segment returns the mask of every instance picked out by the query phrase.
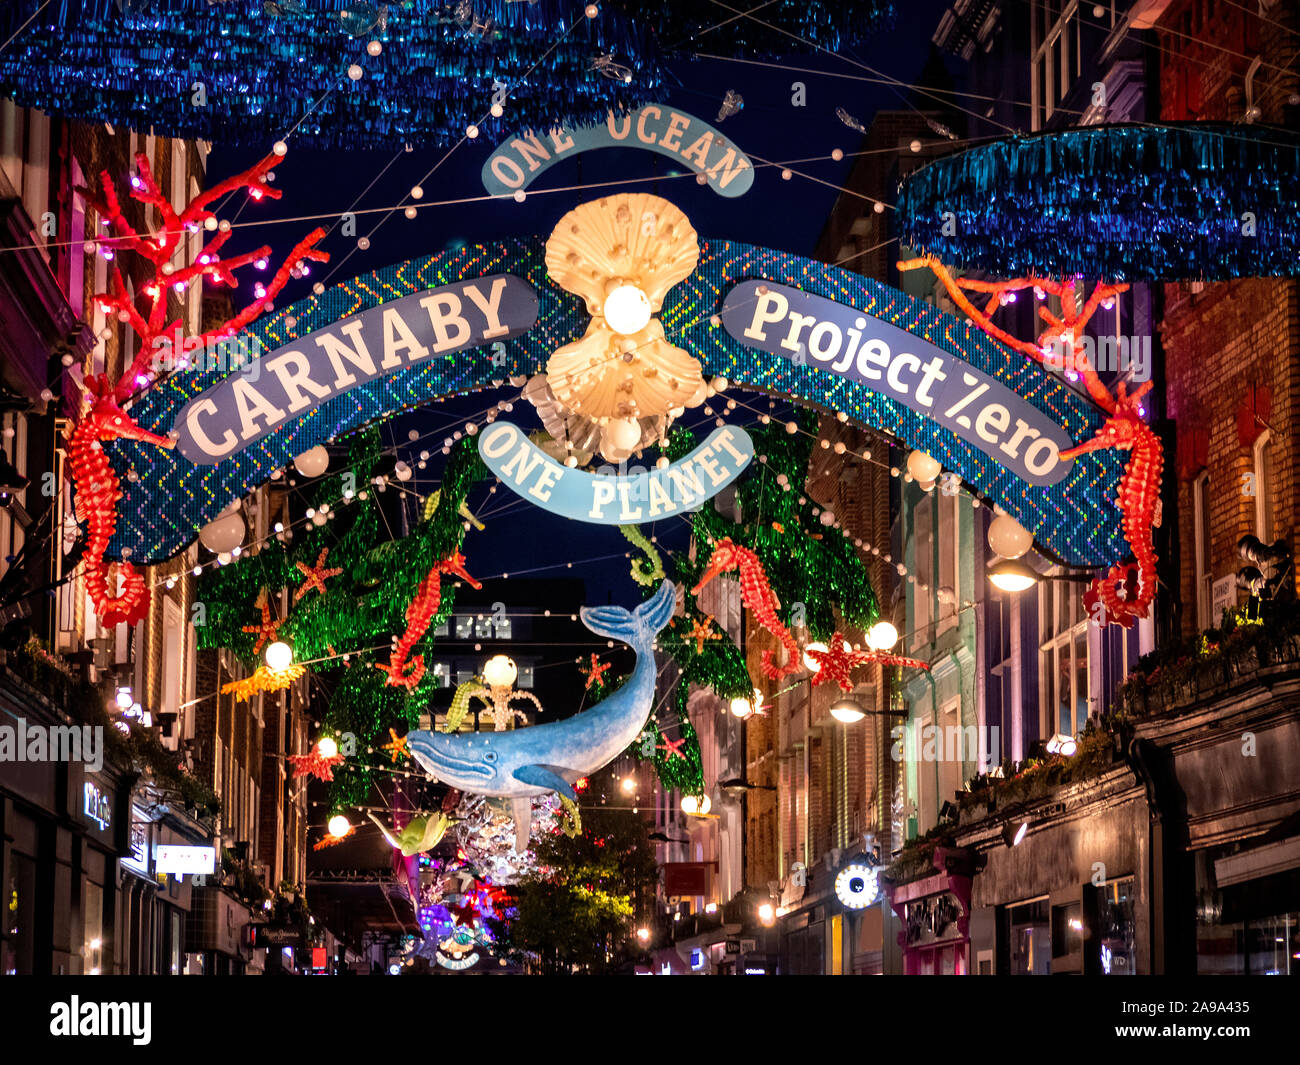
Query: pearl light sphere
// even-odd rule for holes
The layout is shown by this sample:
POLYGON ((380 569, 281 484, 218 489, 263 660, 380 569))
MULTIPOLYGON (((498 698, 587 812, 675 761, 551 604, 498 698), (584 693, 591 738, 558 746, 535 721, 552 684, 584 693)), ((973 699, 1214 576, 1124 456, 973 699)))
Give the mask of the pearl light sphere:
POLYGON ((873 625, 867 634, 867 640, 868 646, 875 650, 882 651, 887 651, 894 647, 900 636, 895 626, 887 621, 881 621, 873 625))
POLYGON ((820 672, 821 666, 807 653, 810 651, 816 651, 820 653, 828 653, 829 649, 827 645, 821 642, 814 641, 809 643, 805 646, 802 660, 805 669, 814 674, 820 672))
POLYGON ((352 827, 347 817, 341 814, 337 814, 330 818, 328 825, 328 833, 333 838, 341 838, 347 835, 352 827))
POLYGON ((683 797, 681 801, 681 810, 688 815, 705 815, 711 810, 711 801, 707 795, 698 797, 689 795, 683 797))
POLYGON ((265 654, 266 665, 273 671, 282 671, 288 668, 293 662, 293 652, 289 644, 278 640, 271 643, 266 647, 265 654))
POLYGON ((621 450, 630 450, 636 448, 642 437, 641 427, 637 422, 631 419, 612 419, 604 429, 609 442, 614 447, 621 450))
POLYGON ((300 473, 307 477, 316 477, 325 473, 329 463, 329 455, 327 449, 321 445, 316 445, 294 458, 294 466, 300 473))
POLYGON ((743 719, 749 716, 753 713, 753 705, 750 700, 743 697, 735 697, 730 702, 730 712, 733 716, 743 719))
POLYGON ((934 481, 939 475, 942 470, 941 464, 926 452, 915 450, 910 453, 907 460, 907 470, 915 480, 922 483, 934 481))
POLYGON ((318 755, 324 759, 332 759, 338 756, 338 749, 336 741, 332 738, 327 736, 319 739, 316 746, 318 755))
POLYGON ((230 513, 224 514, 203 526, 199 534, 200 541, 205 548, 216 554, 227 554, 242 544, 246 531, 245 523, 240 512, 236 509, 230 513))
POLYGON ((633 284, 624 283, 616 286, 607 294, 603 307, 603 316, 606 322, 613 331, 622 335, 629 335, 637 333, 646 327, 652 315, 650 300, 641 288, 633 284))
POLYGON ((1029 550, 1033 543, 1033 536, 1010 515, 1002 514, 993 519, 988 531, 988 542, 991 549, 1003 558, 1012 559, 1020 558, 1029 550))

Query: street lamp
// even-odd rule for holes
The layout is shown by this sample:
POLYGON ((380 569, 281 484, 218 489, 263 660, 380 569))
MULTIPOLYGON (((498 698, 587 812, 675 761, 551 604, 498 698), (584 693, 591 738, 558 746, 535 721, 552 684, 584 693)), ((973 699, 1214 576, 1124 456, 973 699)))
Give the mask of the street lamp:
POLYGON ((775 918, 775 910, 773 906, 770 902, 766 902, 759 905, 757 912, 758 917, 761 924, 766 927, 770 927, 774 924, 775 918))
POLYGON ((1092 571, 1051 574, 1040 574, 1029 566, 1017 559, 1002 559, 988 567, 987 573, 990 583, 1000 591, 1014 593, 1025 591, 1040 582, 1070 582, 1085 583, 1093 581, 1092 571))
POLYGON ((841 698, 830 707, 829 712, 833 718, 843 723, 848 724, 856 723, 865 717, 866 713, 857 702, 849 698, 841 698))

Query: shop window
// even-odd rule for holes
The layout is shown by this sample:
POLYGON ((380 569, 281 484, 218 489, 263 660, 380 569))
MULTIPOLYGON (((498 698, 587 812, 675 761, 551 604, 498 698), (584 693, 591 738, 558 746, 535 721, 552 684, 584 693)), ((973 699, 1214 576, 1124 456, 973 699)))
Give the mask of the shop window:
POLYGON ((1103 975, 1136 975, 1135 881, 1132 876, 1109 881, 1098 890, 1097 928, 1099 973, 1103 975))
POLYGON ((912 584, 913 624, 912 648, 918 648, 930 642, 931 599, 934 594, 933 533, 933 505, 930 497, 923 497, 913 509, 913 573, 916 581, 912 584))
POLYGON ((1050 975, 1051 942, 1048 901, 1043 899, 1006 907, 1006 914, 1009 962, 1010 975, 1050 975))
POLYGON ((937 635, 957 626, 960 594, 960 566, 961 526, 960 507, 961 497, 957 495, 948 496, 936 493, 939 516, 939 558, 937 590, 946 589, 951 595, 950 601, 937 600, 937 635))
POLYGON ((531 664, 517 663, 518 673, 515 687, 524 690, 529 690, 533 688, 535 683, 534 670, 534 666, 531 664))
POLYGON ((451 684, 451 664, 445 661, 433 662, 432 671, 434 676, 440 687, 449 687, 451 684))
POLYGON ((460 615, 455 618, 455 632, 456 638, 462 640, 469 639, 473 636, 475 619, 473 615, 460 615))
POLYGON ((22 974, 29 975, 33 972, 34 958, 34 927, 36 902, 34 861, 23 855, 12 852, 7 880, 3 893, 3 912, 0 916, 0 956, 1 971, 7 975, 22 974))
POLYGON ((1087 723, 1090 704, 1090 685, 1087 619, 1082 603, 1083 585, 1074 582, 1042 581, 1040 585, 1040 624, 1041 628, 1040 665, 1041 704, 1045 713, 1044 735, 1049 736, 1055 733, 1078 737, 1087 723))
POLYGON ((1211 617, 1213 575, 1210 554, 1211 537, 1210 529, 1209 476, 1208 471, 1198 476, 1193 483, 1193 510, 1194 556, 1198 628, 1205 629, 1215 626, 1219 620, 1211 617))
POLYGON ((1065 958, 1080 953, 1082 947, 1084 926, 1081 901, 1052 908, 1052 958, 1065 958))
POLYGON ((103 890, 101 886, 87 880, 84 884, 83 925, 83 973, 87 975, 100 975, 103 971, 103 890))

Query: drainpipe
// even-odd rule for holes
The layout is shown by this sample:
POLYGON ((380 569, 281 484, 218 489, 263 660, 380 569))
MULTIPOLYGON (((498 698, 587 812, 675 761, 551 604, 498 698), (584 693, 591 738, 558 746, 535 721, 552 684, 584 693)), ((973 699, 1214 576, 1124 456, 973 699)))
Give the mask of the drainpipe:
POLYGON ((1149 817, 1147 876, 1150 966, 1152 975, 1193 975, 1196 970, 1194 894, 1194 873, 1188 849, 1186 797, 1178 781, 1171 752, 1148 740, 1133 736, 1130 729, 1126 729, 1122 738, 1127 763, 1145 787, 1149 817))

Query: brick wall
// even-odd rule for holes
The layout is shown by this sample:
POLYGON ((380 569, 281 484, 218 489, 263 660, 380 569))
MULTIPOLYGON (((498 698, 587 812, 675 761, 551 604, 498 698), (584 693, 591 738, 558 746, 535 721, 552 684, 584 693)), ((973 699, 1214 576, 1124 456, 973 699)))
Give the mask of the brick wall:
MULTIPOLYGON (((1297 516, 1297 391, 1300 387, 1300 285, 1283 279, 1248 279, 1221 283, 1164 285, 1165 313, 1160 329, 1166 360, 1168 414, 1177 427, 1179 460, 1165 474, 1178 478, 1179 595, 1184 635, 1197 630, 1193 498, 1193 479, 1203 471, 1209 474, 1209 566, 1215 579, 1235 574, 1242 564, 1236 548, 1239 537, 1256 532, 1255 501, 1243 476, 1254 473, 1253 442, 1266 428, 1271 430, 1273 538, 1284 537, 1293 543, 1297 516), (1260 418, 1255 396, 1266 397, 1266 416, 1260 418)), ((1281 26, 1269 26, 1241 6, 1206 0, 1181 0, 1168 8, 1156 29, 1160 50, 1161 117, 1167 120, 1242 121, 1246 107, 1245 78, 1254 55, 1264 62, 1255 76, 1253 98, 1264 124, 1294 124, 1298 110, 1286 101, 1300 86, 1294 62, 1300 50, 1300 6, 1275 2, 1264 15, 1281 26)))

